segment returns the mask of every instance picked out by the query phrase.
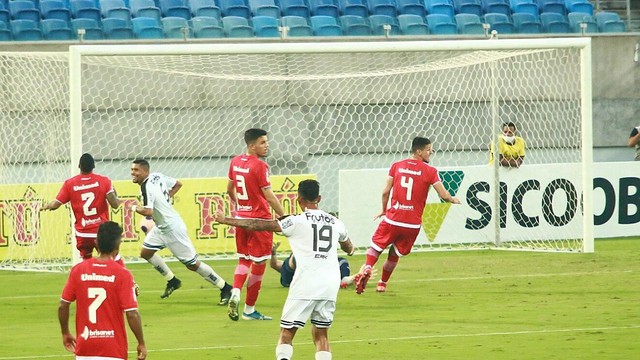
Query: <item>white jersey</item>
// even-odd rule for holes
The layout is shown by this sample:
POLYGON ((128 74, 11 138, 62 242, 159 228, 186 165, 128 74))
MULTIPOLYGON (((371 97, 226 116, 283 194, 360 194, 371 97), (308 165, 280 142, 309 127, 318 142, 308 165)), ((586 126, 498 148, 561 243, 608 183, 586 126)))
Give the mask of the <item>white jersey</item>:
POLYGON ((288 217, 279 221, 283 234, 288 238, 294 256, 296 260, 296 270, 289 291, 288 299, 311 300, 336 300, 340 284, 340 273, 337 254, 338 242, 346 241, 348 237, 346 229, 342 221, 331 215, 321 210, 307 210, 300 214, 288 217))
POLYGON ((151 173, 144 181, 141 186, 141 191, 143 200, 143 204, 145 208, 153 209, 153 218, 155 225, 161 233, 167 233, 177 228, 184 222, 171 204, 169 194, 169 190, 175 186, 177 180, 159 173, 151 173))

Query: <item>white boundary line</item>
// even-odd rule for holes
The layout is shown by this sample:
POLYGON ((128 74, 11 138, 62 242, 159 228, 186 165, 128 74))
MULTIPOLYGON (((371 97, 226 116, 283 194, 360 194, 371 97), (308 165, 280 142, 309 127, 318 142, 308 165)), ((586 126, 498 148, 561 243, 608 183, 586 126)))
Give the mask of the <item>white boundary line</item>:
MULTIPOLYGON (((619 330, 632 329, 640 329, 640 325, 636 325, 604 327, 582 328, 555 329, 535 330, 529 330, 505 332, 474 333, 468 334, 440 334, 416 336, 363 339, 339 340, 331 341, 332 344, 347 344, 378 341, 399 341, 447 338, 483 337, 496 336, 508 336, 560 333, 619 330)), ((235 349, 265 347, 274 347, 273 343, 267 344, 245 345, 224 345, 216 346, 196 347, 157 349, 152 349, 148 350, 149 353, 160 352, 171 352, 192 351, 225 349, 235 349)), ((0 360, 41 359, 60 357, 66 357, 62 354, 59 355, 25 356, 11 357, 0 357, 0 360)), ((297 342, 298 345, 309 345, 313 342, 297 342)), ((135 354, 135 351, 129 351, 129 353, 135 354)))

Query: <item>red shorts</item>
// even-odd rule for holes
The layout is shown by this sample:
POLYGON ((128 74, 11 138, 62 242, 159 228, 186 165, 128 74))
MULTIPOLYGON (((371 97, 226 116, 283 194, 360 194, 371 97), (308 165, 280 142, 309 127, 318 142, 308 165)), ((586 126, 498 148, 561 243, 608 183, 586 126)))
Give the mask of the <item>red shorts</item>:
POLYGON ((96 243, 97 237, 88 237, 76 235, 76 247, 79 251, 82 258, 87 259, 92 258, 92 253, 94 248, 97 248, 96 243))
POLYGON ((420 228, 409 228, 392 225, 383 220, 378 227, 372 238, 372 242, 373 248, 379 251, 382 251, 391 245, 393 245, 397 254, 402 256, 407 255, 410 253, 413 246, 420 231, 420 228))
POLYGON ((273 242, 273 233, 269 231, 249 231, 237 226, 235 235, 237 252, 242 258, 249 259, 256 262, 267 260, 271 258, 271 254, 273 242))

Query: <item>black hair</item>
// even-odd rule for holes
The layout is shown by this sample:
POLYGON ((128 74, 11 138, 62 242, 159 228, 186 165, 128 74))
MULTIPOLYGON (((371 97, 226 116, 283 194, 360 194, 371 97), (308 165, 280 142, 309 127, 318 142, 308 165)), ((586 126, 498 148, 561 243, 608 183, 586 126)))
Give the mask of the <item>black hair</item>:
POLYGON ((133 164, 137 164, 141 166, 147 170, 149 170, 150 166, 149 162, 147 160, 143 159, 135 159, 133 162, 133 164))
POLYGON ((79 167, 81 172, 84 173, 90 173, 95 167, 95 163, 94 159, 91 154, 87 153, 84 153, 80 158, 79 163, 79 167))
POLYGON ((503 130, 505 126, 506 127, 510 127, 508 128, 513 127, 515 131, 516 129, 517 131, 517 128, 515 124, 516 123, 510 122, 506 122, 508 123, 503 123, 502 128, 503 130))
POLYGON ((305 200, 312 202, 318 199, 319 195, 319 182, 315 180, 311 179, 300 181, 298 189, 298 195, 305 200))
POLYGON ((112 252, 118 249, 118 244, 122 237, 123 228, 117 223, 112 221, 108 221, 101 224, 98 230, 97 237, 97 246, 100 253, 107 254, 112 252))
POLYGON ((256 128, 252 128, 247 130, 246 130, 244 134, 244 140, 247 145, 253 144, 254 142, 262 136, 266 136, 267 135, 267 131, 262 129, 256 128))
POLYGON ((431 144, 431 142, 428 138, 422 137, 416 137, 412 140, 411 151, 413 153, 422 149, 426 146, 430 144, 431 144))

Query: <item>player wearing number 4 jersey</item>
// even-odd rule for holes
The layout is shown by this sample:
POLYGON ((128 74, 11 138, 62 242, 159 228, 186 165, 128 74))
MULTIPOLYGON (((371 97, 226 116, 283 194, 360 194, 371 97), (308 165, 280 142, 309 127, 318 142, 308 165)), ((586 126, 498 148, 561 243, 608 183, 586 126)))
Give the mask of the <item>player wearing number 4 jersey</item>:
POLYGON ((373 236, 371 246, 366 253, 366 262, 360 273, 356 275, 354 281, 357 293, 361 294, 365 289, 367 282, 371 276, 373 267, 377 261, 382 251, 391 246, 388 257, 383 266, 381 279, 378 283, 376 291, 381 292, 386 291, 387 282, 399 261, 399 257, 409 254, 421 228, 422 217, 430 185, 434 188, 441 199, 450 203, 459 204, 459 200, 451 195, 444 187, 439 177, 437 170, 428 164, 432 149, 431 140, 421 137, 415 137, 412 142, 412 157, 396 162, 391 166, 382 196, 382 212, 373 219, 383 218, 373 236))
POLYGON ((353 254, 354 248, 348 237, 346 229, 342 221, 317 208, 320 200, 318 181, 312 180, 304 180, 299 185, 297 202, 304 211, 299 215, 284 217, 279 220, 237 219, 225 217, 221 211, 217 213, 216 220, 221 223, 240 227, 254 231, 282 232, 288 239, 297 262, 297 266, 282 313, 280 338, 276 351, 276 360, 290 360, 293 355, 292 342, 298 328, 302 328, 310 317, 312 325, 312 335, 316 348, 315 360, 328 360, 332 358, 328 338, 328 329, 332 323, 336 306, 337 293, 340 287, 340 273, 337 254, 338 245, 349 255, 353 254))
MULTIPOLYGON (((244 134, 244 139, 247 146, 246 154, 234 157, 231 161, 228 174, 229 178, 227 190, 230 199, 232 214, 236 217, 242 219, 272 219, 269 204, 278 216, 284 216, 283 208, 271 189, 268 166, 265 162, 260 159, 266 156, 269 148, 266 130, 259 129, 249 129, 244 134)), ((229 303, 229 317, 236 322, 239 318, 238 308, 240 300, 241 290, 247 280, 247 290, 244 310, 242 317, 246 320, 269 320, 273 318, 261 314, 255 308, 266 266, 266 261, 270 259, 273 240, 273 233, 266 231, 252 231, 240 228, 236 230, 236 247, 239 257, 238 264, 235 271, 232 294, 229 303)))
POLYGON ((108 221, 99 226, 97 233, 97 247, 100 254, 95 258, 84 261, 73 267, 63 291, 58 311, 64 348, 76 355, 76 360, 120 360, 127 359, 127 337, 122 313, 125 313, 128 323, 138 342, 137 351, 137 359, 142 360, 146 358, 147 351, 145 345, 140 315, 137 310, 138 305, 136 299, 133 278, 129 271, 114 261, 114 257, 118 253, 122 235, 122 228, 115 222, 108 221), (70 333, 69 325, 70 303, 76 302, 76 337, 70 333))
MULTIPOLYGON (((95 247, 96 234, 101 223, 109 220, 109 205, 114 209, 119 207, 121 202, 118 198, 110 180, 108 177, 93 173, 96 163, 90 154, 86 153, 81 156, 79 162, 80 174, 66 180, 55 199, 40 209, 43 210, 57 210, 62 204, 70 203, 75 219, 76 246, 82 258, 87 259, 92 258, 92 252, 95 247)), ((119 263, 123 264, 118 255, 119 263)))

